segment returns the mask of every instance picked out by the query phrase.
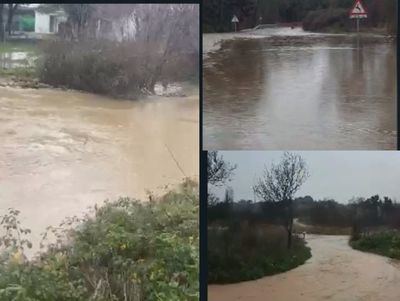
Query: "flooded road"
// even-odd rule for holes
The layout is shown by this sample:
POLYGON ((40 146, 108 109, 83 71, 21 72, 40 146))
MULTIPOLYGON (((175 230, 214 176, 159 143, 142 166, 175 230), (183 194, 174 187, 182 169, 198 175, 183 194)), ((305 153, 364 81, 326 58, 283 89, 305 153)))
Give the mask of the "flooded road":
POLYGON ((374 301, 378 300, 395 301, 400 300, 400 263, 391 259, 376 255, 353 250, 347 243, 348 236, 331 236, 309 235, 308 243, 312 250, 312 258, 303 265, 288 272, 273 276, 263 278, 258 280, 229 285, 212 285, 208 287, 209 301, 233 301, 237 300, 260 301, 318 301, 322 300, 343 301, 374 301))
MULTIPOLYGON (((299 36, 274 43, 270 38, 236 39, 224 41, 219 50, 208 53, 204 63, 204 124, 203 128, 205 149, 245 150, 250 149, 314 149, 352 149, 390 150, 396 148, 396 52, 394 43, 357 41, 356 37, 331 36, 325 39, 319 35, 306 38, 299 36)), ((209 43, 208 49, 212 49, 218 39, 214 35, 209 43)))
POLYGON ((37 243, 40 233, 49 225, 57 225, 64 217, 80 214, 89 206, 100 203, 107 199, 114 200, 120 196, 127 196, 145 199, 147 190, 161 192, 167 184, 174 185, 181 182, 184 177, 198 178, 198 127, 198 93, 194 91, 192 96, 175 98, 171 97, 155 97, 140 101, 122 101, 85 93, 47 89, 38 89, 0 88, 0 215, 9 207, 21 210, 22 223, 34 232, 33 241, 37 243))

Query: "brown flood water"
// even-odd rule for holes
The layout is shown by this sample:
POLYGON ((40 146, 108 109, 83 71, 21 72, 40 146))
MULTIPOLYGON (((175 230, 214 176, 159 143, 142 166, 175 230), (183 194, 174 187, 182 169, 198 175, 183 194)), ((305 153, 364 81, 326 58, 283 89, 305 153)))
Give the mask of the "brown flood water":
POLYGON ((255 301, 319 301, 323 300, 340 301, 375 301, 379 300, 392 301, 400 301, 400 263, 388 258, 372 254, 357 251, 348 246, 348 236, 334 236, 310 235, 307 240, 312 250, 312 257, 303 265, 288 272, 252 281, 228 285, 209 285, 208 290, 209 301, 234 301, 238 300, 255 301))
POLYGON ((390 150, 396 148, 396 52, 394 43, 372 42, 364 43, 362 39, 358 44, 356 38, 332 37, 311 42, 306 40, 302 43, 282 43, 275 45, 265 38, 249 39, 236 39, 224 42, 220 50, 207 54, 204 64, 204 120, 203 133, 205 149, 245 150, 252 149, 324 149, 352 149, 390 150))
POLYGON ((187 177, 198 179, 199 168, 198 149, 199 114, 198 95, 193 92, 193 96, 178 98, 153 97, 142 101, 122 101, 85 93, 45 89, 35 90, 0 87, 0 215, 9 207, 21 210, 22 224, 34 232, 32 238, 34 242, 38 241, 40 233, 49 225, 55 226, 66 217, 81 213, 91 206, 101 203, 106 199, 114 200, 120 196, 127 196, 146 199, 146 189, 160 194, 166 185, 175 185, 187 177))

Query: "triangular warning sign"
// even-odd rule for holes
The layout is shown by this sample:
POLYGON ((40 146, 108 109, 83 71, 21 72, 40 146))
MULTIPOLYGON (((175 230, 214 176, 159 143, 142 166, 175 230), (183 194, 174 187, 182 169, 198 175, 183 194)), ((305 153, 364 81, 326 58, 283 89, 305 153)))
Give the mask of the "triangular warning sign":
POLYGON ((351 11, 350 12, 350 18, 367 18, 367 12, 362 3, 361 0, 356 0, 356 1, 351 11))
POLYGON ((236 15, 234 15, 231 22, 234 23, 238 23, 239 21, 239 20, 236 15))

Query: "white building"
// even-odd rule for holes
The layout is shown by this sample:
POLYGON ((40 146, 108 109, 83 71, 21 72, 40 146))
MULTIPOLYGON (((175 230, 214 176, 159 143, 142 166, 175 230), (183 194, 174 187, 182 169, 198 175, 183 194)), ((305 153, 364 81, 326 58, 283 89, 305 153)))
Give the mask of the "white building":
POLYGON ((60 11, 53 13, 45 13, 35 10, 35 33, 42 34, 53 34, 58 32, 58 27, 61 22, 66 22, 67 18, 64 12, 60 11))

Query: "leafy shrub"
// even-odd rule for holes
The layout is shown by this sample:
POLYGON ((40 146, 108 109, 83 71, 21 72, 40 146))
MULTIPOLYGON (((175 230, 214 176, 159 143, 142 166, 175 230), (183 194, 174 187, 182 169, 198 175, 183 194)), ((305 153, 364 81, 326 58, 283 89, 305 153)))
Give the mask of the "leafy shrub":
POLYGON ((292 249, 287 249, 287 238, 285 230, 281 227, 276 226, 254 225, 250 225, 245 223, 233 222, 234 223, 226 227, 210 225, 208 231, 208 279, 210 283, 231 283, 260 278, 267 275, 271 275, 289 270, 302 264, 312 256, 309 248, 305 246, 304 240, 294 237, 293 236, 292 249))
POLYGON ((199 257, 198 238, 198 191, 194 183, 187 182, 177 191, 172 191, 155 201, 144 203, 127 198, 122 198, 115 202, 109 202, 95 212, 94 217, 86 216, 78 225, 65 232, 64 243, 56 242, 48 247, 47 251, 31 261, 16 260, 17 249, 6 249, 0 263, 0 300, 33 300, 37 301, 70 300, 78 301, 89 300, 103 301, 110 300, 198 300, 198 263, 199 257))

